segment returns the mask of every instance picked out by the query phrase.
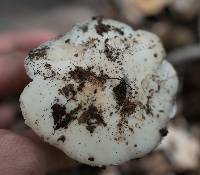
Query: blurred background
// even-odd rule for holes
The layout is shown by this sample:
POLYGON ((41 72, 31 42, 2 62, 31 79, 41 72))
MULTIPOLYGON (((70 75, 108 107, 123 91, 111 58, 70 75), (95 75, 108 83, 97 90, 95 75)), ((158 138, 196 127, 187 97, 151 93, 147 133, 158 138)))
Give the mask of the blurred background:
MULTIPOLYGON (((0 34, 10 31, 21 31, 37 29, 47 29, 56 33, 61 34, 69 30, 76 23, 94 16, 102 15, 111 18, 116 19, 129 24, 135 29, 141 28, 150 31, 159 35, 167 52, 167 59, 174 65, 178 72, 180 83, 179 93, 177 98, 178 110, 176 117, 170 124, 169 129, 169 134, 158 148, 154 152, 142 159, 130 161, 122 165, 118 166, 103 168, 92 168, 84 164, 72 169, 54 173, 56 175, 200 175, 200 43, 200 0, 72 0, 0 0, 0 34)), ((14 95, 1 99, 0 104, 6 104, 13 105, 17 119, 13 128, 14 130, 18 130, 24 128, 22 116, 20 112, 18 100, 19 94, 14 95)))

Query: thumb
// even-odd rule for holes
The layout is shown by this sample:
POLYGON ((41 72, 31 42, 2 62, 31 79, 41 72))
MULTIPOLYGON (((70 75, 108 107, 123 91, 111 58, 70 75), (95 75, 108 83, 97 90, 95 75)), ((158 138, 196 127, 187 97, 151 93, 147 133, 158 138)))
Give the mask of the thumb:
POLYGON ((21 134, 17 134, 10 132, 12 131, 4 130, 0 129, 0 170, 1 174, 12 175, 43 175, 49 172, 62 169, 71 167, 75 165, 75 163, 60 151, 57 149, 41 141, 32 131, 21 134))

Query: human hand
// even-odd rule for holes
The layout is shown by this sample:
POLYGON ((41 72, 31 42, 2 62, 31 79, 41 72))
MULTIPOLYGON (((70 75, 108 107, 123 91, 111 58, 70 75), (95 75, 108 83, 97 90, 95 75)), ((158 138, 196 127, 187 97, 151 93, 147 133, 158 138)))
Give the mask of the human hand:
MULTIPOLYGON (((33 131, 29 130, 23 131, 25 132, 15 133, 9 130, 14 120, 14 111, 13 107, 8 106, 4 105, 5 106, 0 106, 0 174, 9 175, 43 175, 50 171, 58 170, 69 167, 75 165, 75 163, 64 155, 62 152, 39 139, 39 138, 33 131)), ((38 31, 22 32, 14 32, 10 33, 0 34, 0 99, 3 99, 13 95, 19 94, 21 91, 29 81, 24 69, 24 58, 27 54, 30 49, 49 39, 54 37, 56 35, 50 32, 42 30, 38 31)))

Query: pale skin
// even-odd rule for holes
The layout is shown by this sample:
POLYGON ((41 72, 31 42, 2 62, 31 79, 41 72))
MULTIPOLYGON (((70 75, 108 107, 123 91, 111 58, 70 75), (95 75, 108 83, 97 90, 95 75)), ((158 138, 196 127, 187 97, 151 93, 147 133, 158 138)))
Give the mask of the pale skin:
MULTIPOLYGON (((48 172, 62 169, 71 167, 76 165, 76 163, 70 159, 63 153, 57 149, 45 143, 31 130, 27 130, 22 132, 15 133, 9 129, 14 125, 14 120, 15 108, 12 106, 4 105, 0 105, 0 174, 11 175, 44 175, 48 172)), ((25 72, 23 63, 24 59, 30 49, 35 47, 41 43, 45 41, 55 37, 55 34, 51 32, 43 30, 33 30, 35 31, 12 32, 0 34, 0 99, 5 99, 9 97, 20 93, 29 81, 30 81, 25 72)))

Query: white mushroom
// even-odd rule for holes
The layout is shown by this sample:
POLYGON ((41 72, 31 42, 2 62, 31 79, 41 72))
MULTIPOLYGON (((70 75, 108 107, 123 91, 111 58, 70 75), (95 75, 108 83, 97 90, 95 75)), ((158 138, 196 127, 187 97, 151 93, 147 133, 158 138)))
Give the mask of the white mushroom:
POLYGON ((160 142, 163 136, 167 133, 166 126, 168 121, 175 113, 175 95, 177 90, 178 82, 175 70, 164 58, 165 52, 158 37, 151 33, 140 30, 135 31, 127 25, 116 21, 98 17, 86 22, 75 25, 72 30, 59 38, 52 41, 47 42, 30 52, 28 56, 25 60, 25 67, 28 75, 32 78, 32 81, 24 90, 20 97, 21 107, 26 124, 49 143, 60 149, 70 157, 80 162, 94 166, 111 165, 116 165, 132 159, 141 157, 152 151, 160 142))

